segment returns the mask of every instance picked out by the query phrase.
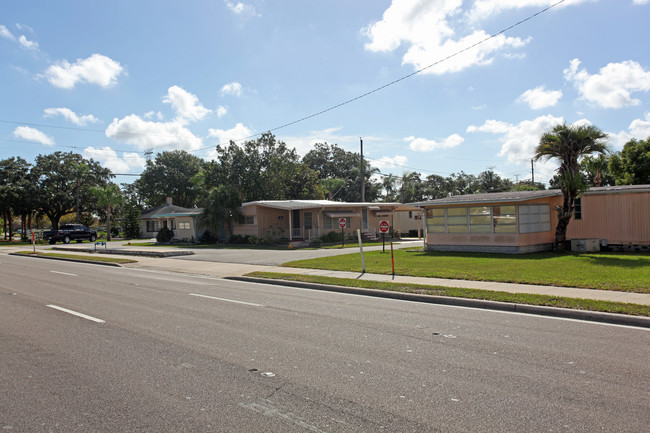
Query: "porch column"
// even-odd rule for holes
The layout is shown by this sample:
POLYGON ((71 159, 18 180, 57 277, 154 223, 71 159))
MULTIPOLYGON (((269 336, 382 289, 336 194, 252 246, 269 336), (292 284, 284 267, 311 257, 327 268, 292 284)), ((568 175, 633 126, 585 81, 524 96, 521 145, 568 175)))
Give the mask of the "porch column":
POLYGON ((292 210, 290 210, 288 211, 289 219, 289 240, 292 241, 292 210))

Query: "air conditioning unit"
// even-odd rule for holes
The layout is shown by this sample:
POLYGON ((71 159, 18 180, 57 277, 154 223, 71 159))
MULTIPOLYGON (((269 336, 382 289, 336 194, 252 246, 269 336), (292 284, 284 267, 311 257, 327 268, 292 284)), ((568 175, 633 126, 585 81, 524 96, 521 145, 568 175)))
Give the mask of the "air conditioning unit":
POLYGON ((600 251, 600 239, 571 239, 571 251, 576 252, 596 252, 600 251))

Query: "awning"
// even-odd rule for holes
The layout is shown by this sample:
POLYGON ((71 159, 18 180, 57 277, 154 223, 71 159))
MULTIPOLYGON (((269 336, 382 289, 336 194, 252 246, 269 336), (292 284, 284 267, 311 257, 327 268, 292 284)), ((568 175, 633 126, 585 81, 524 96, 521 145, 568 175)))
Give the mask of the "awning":
POLYGON ((360 217, 360 214, 352 211, 328 211, 324 212, 325 215, 333 218, 354 217, 360 217))

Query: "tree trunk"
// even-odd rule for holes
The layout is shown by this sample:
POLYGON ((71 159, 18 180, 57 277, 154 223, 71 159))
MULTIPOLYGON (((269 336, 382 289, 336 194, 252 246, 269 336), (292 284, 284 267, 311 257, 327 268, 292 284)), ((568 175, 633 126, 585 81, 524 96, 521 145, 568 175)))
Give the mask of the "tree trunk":
POLYGON ((565 196, 562 208, 557 205, 556 209, 558 216, 558 222, 556 230, 554 246, 554 250, 558 252, 562 252, 566 250, 566 235, 569 223, 573 215, 573 200, 569 197, 565 196))

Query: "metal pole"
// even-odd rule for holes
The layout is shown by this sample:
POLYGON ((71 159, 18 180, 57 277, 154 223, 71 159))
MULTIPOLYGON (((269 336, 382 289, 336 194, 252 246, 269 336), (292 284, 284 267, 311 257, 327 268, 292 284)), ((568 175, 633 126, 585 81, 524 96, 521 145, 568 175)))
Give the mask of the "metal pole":
POLYGON ((362 265, 362 273, 365 273, 366 270, 364 257, 363 250, 362 242, 361 231, 360 229, 357 229, 358 239, 360 250, 362 265))
POLYGON ((392 269, 392 273, 394 279, 395 273, 394 261, 393 250, 393 242, 390 243, 391 251, 391 255, 392 269))
POLYGON ((361 184, 361 202, 365 202, 365 177, 364 168, 363 147, 363 141, 360 137, 360 162, 361 184))

